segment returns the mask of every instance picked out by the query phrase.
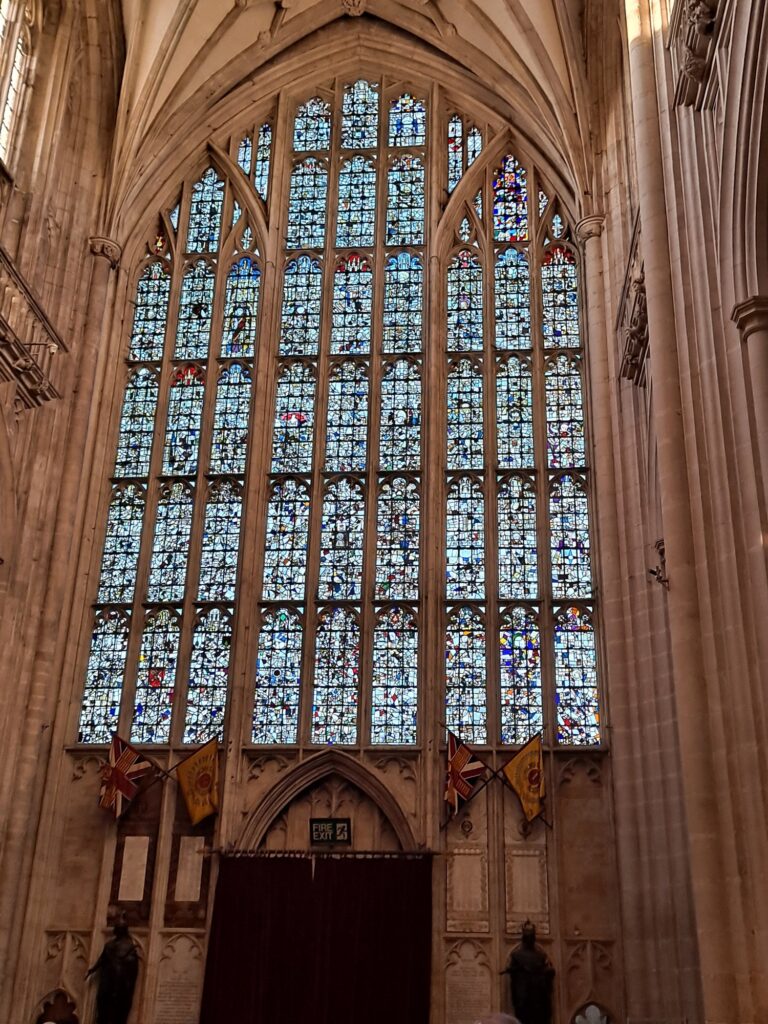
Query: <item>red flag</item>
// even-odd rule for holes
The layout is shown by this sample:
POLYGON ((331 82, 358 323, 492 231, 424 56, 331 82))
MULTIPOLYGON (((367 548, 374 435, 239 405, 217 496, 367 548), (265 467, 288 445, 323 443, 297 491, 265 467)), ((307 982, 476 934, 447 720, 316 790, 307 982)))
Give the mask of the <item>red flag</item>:
POLYGON ((452 817, 458 812, 460 800, 465 801, 469 798, 477 780, 486 770, 486 765, 475 757, 469 748, 452 733, 448 731, 448 752, 445 800, 451 808, 452 817))
POLYGON ((118 819, 138 792, 137 781, 156 770, 154 764, 145 758, 128 743, 115 734, 112 739, 107 762, 101 768, 102 783, 100 792, 99 807, 113 814, 118 819))

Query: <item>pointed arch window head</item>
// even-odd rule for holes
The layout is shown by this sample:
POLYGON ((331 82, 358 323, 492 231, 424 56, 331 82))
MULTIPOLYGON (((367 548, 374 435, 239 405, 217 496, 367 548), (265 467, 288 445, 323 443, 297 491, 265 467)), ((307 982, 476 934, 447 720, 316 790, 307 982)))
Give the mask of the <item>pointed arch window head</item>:
POLYGON ((0 42, 2 53, 10 56, 10 66, 4 66, 0 69, 3 73, 1 80, 3 91, 0 95, 0 159, 7 162, 14 144, 24 101, 24 95, 32 53, 32 43, 28 22, 32 19, 26 3, 18 3, 14 11, 10 3, 6 0, 0 10, 0 42))

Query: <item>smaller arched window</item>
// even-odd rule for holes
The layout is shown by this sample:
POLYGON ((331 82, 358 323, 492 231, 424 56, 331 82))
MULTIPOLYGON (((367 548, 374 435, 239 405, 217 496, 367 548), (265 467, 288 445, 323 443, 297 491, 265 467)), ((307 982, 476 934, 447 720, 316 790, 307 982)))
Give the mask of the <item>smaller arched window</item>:
POLYGON ((20 0, 0 0, 0 79, 0 158, 7 164, 13 146, 23 105, 25 86, 27 82, 32 50, 32 37, 31 30, 34 14, 31 3, 20 0))

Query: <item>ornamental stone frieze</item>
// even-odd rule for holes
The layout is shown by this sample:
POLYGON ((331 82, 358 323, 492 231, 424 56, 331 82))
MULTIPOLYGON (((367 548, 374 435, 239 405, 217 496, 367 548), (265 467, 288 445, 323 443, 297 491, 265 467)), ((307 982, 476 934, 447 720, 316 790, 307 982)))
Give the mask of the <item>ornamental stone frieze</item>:
POLYGON ((621 354, 620 376, 640 387, 645 387, 649 341, 647 307, 643 257, 642 259, 640 224, 637 218, 633 233, 622 292, 617 315, 616 328, 621 354))
POLYGON ((676 83, 675 102, 679 105, 698 105, 701 101, 716 48, 715 39, 720 22, 718 17, 723 0, 677 0, 670 20, 669 43, 676 71, 676 83))

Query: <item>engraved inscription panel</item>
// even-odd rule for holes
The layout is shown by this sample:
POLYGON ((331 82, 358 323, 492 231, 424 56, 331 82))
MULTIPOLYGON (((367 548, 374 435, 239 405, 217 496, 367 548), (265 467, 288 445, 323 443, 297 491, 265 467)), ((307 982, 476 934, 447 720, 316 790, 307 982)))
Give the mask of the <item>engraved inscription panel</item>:
POLYGON ((487 955, 479 944, 468 940, 456 944, 449 953, 446 971, 446 1024, 472 1024, 491 1012, 491 975, 487 955))
POLYGON ((154 1024, 192 1024, 198 1020, 202 990, 203 967, 200 944, 194 935, 180 934, 173 937, 165 944, 159 968, 153 1019, 154 1024))
POLYGON ((539 934, 550 934, 546 860, 546 855, 544 849, 532 849, 506 849, 505 854, 506 917, 506 927, 508 932, 519 932, 522 924, 526 919, 530 919, 536 926, 539 934))
POLYGON ((464 847, 451 851, 448 857, 447 886, 447 931, 465 932, 469 931, 488 932, 490 929, 488 895, 488 867, 486 850, 475 847, 464 847))

